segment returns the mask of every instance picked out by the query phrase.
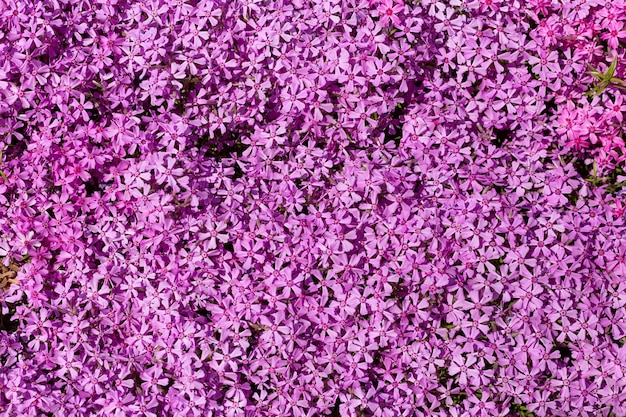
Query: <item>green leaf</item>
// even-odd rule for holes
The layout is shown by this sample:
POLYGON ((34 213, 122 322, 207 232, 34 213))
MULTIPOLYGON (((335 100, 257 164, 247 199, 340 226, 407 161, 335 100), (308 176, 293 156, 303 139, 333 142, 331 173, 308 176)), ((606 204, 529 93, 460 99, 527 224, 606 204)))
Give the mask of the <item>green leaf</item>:
POLYGON ((535 414, 532 412, 523 404, 512 403, 511 406, 510 410, 515 413, 520 417, 535 417, 535 414))
POLYGON ((587 93, 588 96, 596 96, 602 93, 607 87, 611 85, 621 89, 622 88, 626 88, 626 81, 625 81, 613 76, 616 70, 618 61, 617 54, 604 74, 596 68, 588 64, 588 65, 591 70, 586 73, 596 78, 597 82, 595 86, 589 91, 587 93))
MULTIPOLYGON (((4 182, 8 182, 8 179, 6 175, 2 169, 0 169, 0 176, 6 181, 4 182)), ((2 150, 0 150, 0 165, 1 167, 3 163, 2 160, 2 150)))
POLYGON ((612 78, 617 66, 617 55, 615 55, 612 62, 607 71, 606 76, 609 80, 612 78))

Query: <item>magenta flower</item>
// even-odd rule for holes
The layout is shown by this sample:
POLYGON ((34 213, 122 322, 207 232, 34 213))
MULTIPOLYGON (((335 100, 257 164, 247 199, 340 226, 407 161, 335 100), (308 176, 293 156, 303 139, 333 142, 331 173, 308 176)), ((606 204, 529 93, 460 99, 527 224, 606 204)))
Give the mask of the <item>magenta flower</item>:
POLYGON ((383 0, 378 6, 377 10, 379 14, 380 18, 380 24, 385 27, 391 21, 395 27, 400 27, 400 22, 401 22, 399 14, 404 10, 404 5, 396 0, 383 0))
POLYGON ((626 269, 623 208, 625 147, 623 120, 625 11, 620 2, 556 2, 355 0, 346 2, 241 0, 71 2, 60 8, 45 2, 0 0, 0 356, 0 413, 9 416, 70 415, 370 415, 374 416, 425 415, 624 415, 626 269))

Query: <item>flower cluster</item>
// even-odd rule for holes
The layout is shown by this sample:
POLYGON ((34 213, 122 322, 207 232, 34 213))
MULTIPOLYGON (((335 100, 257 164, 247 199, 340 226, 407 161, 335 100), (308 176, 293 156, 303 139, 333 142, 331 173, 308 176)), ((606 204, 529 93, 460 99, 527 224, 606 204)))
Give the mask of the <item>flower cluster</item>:
POLYGON ((0 0, 0 385, 0 414, 10 416, 595 416, 626 415, 626 232, 624 198, 623 84, 626 8, 621 0, 515 1, 497 0, 0 0))

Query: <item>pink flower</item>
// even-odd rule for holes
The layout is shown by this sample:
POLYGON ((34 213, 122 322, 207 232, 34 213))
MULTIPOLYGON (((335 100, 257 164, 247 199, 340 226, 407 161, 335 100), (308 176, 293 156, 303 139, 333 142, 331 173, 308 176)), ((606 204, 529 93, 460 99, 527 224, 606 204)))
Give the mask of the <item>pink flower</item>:
POLYGON ((401 22, 399 14, 404 10, 404 4, 399 2, 396 4, 396 0, 382 0, 377 9, 380 17, 380 25, 385 26, 391 21, 395 27, 400 28, 401 26, 401 22))

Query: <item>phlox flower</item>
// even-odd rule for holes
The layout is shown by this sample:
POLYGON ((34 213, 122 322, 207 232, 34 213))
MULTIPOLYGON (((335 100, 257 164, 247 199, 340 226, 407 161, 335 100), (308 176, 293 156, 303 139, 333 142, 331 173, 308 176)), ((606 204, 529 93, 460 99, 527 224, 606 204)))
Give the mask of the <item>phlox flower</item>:
POLYGON ((391 22, 395 27, 400 28, 401 26, 400 14, 404 9, 404 4, 403 4, 397 0, 384 0, 378 5, 377 10, 380 17, 380 25, 385 26, 391 22))

